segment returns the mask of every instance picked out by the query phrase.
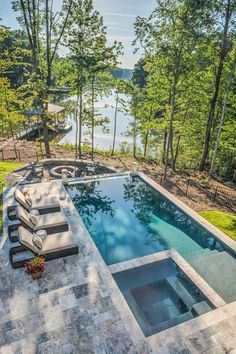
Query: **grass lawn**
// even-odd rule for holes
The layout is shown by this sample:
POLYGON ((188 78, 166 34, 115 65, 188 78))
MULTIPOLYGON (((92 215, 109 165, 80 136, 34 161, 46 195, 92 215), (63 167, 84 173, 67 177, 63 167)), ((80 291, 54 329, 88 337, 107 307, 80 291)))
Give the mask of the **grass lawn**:
POLYGON ((21 163, 4 162, 0 162, 0 231, 1 233, 2 225, 2 191, 6 184, 4 178, 7 174, 13 172, 16 168, 21 166, 21 163))
POLYGON ((204 211, 199 213, 199 214, 223 232, 234 240, 236 241, 236 216, 226 213, 218 211, 214 211, 210 210, 211 211, 204 211))

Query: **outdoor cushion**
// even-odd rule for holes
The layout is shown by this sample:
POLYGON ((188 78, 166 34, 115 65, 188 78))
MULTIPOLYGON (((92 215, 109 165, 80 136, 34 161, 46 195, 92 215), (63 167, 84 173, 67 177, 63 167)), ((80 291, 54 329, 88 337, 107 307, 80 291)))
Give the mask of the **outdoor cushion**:
POLYGON ((22 205, 27 209, 29 209, 29 206, 26 200, 25 201, 25 197, 23 193, 18 189, 16 189, 15 192, 15 198, 18 203, 22 205))
POLYGON ((33 236, 31 232, 24 228, 25 227, 20 226, 18 230, 19 234, 19 239, 20 243, 29 249, 36 253, 38 253, 39 250, 33 242, 33 236))
POLYGON ((30 209, 32 206, 32 200, 30 196, 28 195, 26 195, 25 198, 25 200, 29 207, 30 209))
POLYGON ((31 250, 39 255, 47 254, 53 252, 62 251, 77 245, 76 241, 74 239, 72 232, 70 231, 48 235, 42 242, 42 248, 40 251, 34 244, 33 239, 36 235, 30 231, 29 231, 22 226, 20 226, 19 229, 19 239, 20 243, 31 250))
POLYGON ((65 231, 67 232, 57 233, 52 235, 48 235, 43 241, 43 246, 41 250, 39 251, 39 255, 48 254, 46 253, 61 251, 61 250, 65 250, 72 247, 77 245, 77 244, 74 239, 73 235, 71 231, 65 231))
POLYGON ((37 216, 33 215, 32 216, 31 213, 29 218, 33 225, 36 226, 37 224, 37 216))
POLYGON ((41 250, 43 245, 42 239, 36 234, 34 234, 33 237, 33 242, 39 250, 41 250))
POLYGON ((30 215, 36 216, 40 215, 39 211, 36 209, 31 209, 30 211, 30 215))
POLYGON ((35 231, 37 230, 60 226, 68 223, 64 213, 62 212, 58 212, 47 214, 35 216, 37 223, 36 225, 33 224, 30 218, 30 214, 25 210, 19 206, 17 209, 18 213, 19 220, 21 221, 30 228, 35 231))
POLYGON ((60 208, 59 199, 55 196, 50 196, 42 198, 42 197, 41 193, 34 194, 30 194, 30 205, 27 201, 25 196, 21 190, 16 188, 15 193, 15 198, 18 203, 22 206, 29 211, 32 209, 36 209, 40 210, 41 209, 60 208), (40 199, 39 197, 40 194, 40 199))

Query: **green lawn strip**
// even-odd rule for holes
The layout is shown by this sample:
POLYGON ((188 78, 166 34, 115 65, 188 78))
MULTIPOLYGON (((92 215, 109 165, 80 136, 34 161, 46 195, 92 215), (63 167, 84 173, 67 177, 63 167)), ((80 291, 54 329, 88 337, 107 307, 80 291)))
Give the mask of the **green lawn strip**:
POLYGON ((2 193, 3 189, 6 185, 5 179, 4 179, 7 174, 8 174, 14 171, 14 170, 22 165, 21 163, 5 162, 0 162, 0 232, 1 234, 2 224, 2 193))
POLYGON ((211 210, 209 211, 205 211, 198 213, 204 218, 215 226, 231 238, 236 241, 236 216, 223 212, 211 210))

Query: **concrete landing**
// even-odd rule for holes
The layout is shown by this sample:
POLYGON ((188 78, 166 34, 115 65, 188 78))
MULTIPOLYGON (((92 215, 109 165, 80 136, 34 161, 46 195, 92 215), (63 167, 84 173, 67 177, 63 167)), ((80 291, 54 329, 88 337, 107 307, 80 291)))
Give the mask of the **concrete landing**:
POLYGON ((230 255, 224 251, 224 252, 208 254, 210 255, 189 261, 192 266, 207 282, 225 301, 229 303, 235 301, 236 297, 236 260, 230 255))

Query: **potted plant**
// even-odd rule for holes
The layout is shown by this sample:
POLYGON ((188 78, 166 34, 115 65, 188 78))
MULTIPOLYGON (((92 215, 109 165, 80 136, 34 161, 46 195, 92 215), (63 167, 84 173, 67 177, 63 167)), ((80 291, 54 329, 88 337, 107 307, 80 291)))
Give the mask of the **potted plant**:
POLYGON ((26 262, 25 265, 26 270, 25 270, 27 274, 32 276, 33 279, 39 279, 41 278, 46 266, 45 261, 45 259, 39 256, 37 256, 32 259, 32 260, 26 262))

